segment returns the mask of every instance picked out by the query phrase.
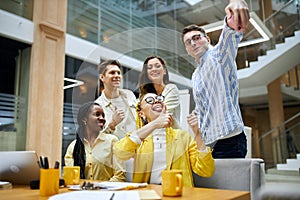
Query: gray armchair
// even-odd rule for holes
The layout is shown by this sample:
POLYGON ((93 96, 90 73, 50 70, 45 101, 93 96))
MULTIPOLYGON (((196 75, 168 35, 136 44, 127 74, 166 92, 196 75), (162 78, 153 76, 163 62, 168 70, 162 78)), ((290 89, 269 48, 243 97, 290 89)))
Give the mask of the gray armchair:
POLYGON ((208 178, 201 177, 193 173, 195 187, 213 188, 220 189, 238 190, 245 191, 250 191, 251 195, 251 199, 257 199, 257 194, 258 190, 264 183, 265 179, 265 175, 264 162, 262 159, 254 158, 249 158, 251 159, 245 158, 247 159, 215 159, 215 172, 212 177, 208 178))

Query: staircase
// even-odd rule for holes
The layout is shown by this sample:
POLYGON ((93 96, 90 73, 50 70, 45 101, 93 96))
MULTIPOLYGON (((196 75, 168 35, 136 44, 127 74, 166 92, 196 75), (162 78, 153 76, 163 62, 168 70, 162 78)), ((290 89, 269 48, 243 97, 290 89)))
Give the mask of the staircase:
POLYGON ((283 93, 295 98, 300 99, 300 90, 296 90, 296 89, 292 87, 288 87, 283 84, 282 86, 281 84, 281 89, 282 93, 283 93))
POLYGON ((300 154, 297 154, 297 155, 296 159, 287 159, 287 163, 285 164, 277 164, 277 167, 268 169, 266 175, 265 174, 265 179, 266 183, 272 183, 277 182, 284 183, 282 182, 295 183, 300 183, 300 154))
POLYGON ((286 164, 277 164, 277 170, 281 170, 294 171, 298 171, 299 173, 300 165, 300 154, 297 154, 296 159, 287 159, 287 160, 286 164))
MULTIPOLYGON (((300 31, 296 31, 294 36, 292 37, 285 38, 285 43, 277 44, 274 49, 267 51, 266 55, 262 56, 259 56, 257 61, 250 63, 250 67, 238 70, 238 75, 240 91, 240 98, 242 98, 249 95, 249 91, 254 91, 253 96, 265 94, 267 94, 266 85, 288 71, 289 70, 300 63, 300 58, 299 54, 300 50, 300 31)), ((300 98, 299 96, 296 97, 300 98)))

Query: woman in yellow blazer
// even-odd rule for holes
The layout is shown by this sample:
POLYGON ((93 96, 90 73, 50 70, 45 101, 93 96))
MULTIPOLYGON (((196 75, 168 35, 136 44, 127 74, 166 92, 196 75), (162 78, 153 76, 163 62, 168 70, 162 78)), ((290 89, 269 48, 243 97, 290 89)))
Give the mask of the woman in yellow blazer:
POLYGON ((137 106, 137 130, 129 133, 114 145, 114 153, 119 159, 124 160, 134 157, 134 167, 133 182, 145 182, 153 184, 161 184, 161 171, 165 169, 179 169, 183 171, 183 182, 184 186, 193 187, 193 182, 192 171, 201 176, 206 177, 212 176, 215 168, 213 159, 209 148, 205 146, 199 132, 197 132, 194 140, 191 134, 184 130, 170 128, 173 122, 173 118, 171 114, 166 113, 166 107, 163 102, 164 97, 152 93, 148 93, 140 97, 140 101, 137 106))

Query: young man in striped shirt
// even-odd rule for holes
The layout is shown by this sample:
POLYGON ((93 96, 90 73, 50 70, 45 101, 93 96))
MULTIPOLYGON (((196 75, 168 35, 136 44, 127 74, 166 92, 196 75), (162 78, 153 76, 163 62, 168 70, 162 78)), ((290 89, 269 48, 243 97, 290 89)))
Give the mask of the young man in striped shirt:
POLYGON ((244 158, 247 152, 247 146, 246 137, 244 131, 244 126, 238 100, 238 89, 237 68, 235 60, 238 48, 238 44, 242 39, 243 34, 249 21, 249 13, 247 3, 243 0, 230 0, 229 5, 225 8, 226 16, 223 30, 220 36, 218 44, 213 47, 210 44, 210 39, 206 34, 205 30, 196 25, 191 25, 184 28, 182 32, 182 40, 185 46, 187 53, 194 58, 197 66, 192 76, 193 92, 195 104, 196 105, 194 113, 197 115, 199 128, 203 139, 206 145, 210 146, 213 150, 212 154, 214 158, 244 158))

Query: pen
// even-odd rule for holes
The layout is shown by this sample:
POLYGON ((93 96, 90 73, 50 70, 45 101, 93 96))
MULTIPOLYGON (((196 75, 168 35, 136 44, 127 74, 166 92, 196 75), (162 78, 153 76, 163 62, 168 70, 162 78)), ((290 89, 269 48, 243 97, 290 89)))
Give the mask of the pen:
POLYGON ((130 185, 132 186, 127 186, 126 185, 125 190, 129 190, 139 188, 138 184, 137 186, 130 185))
POLYGON ((37 165, 38 163, 39 168, 43 168, 42 167, 39 160, 37 160, 37 165))
POLYGON ((58 169, 59 167, 59 161, 56 161, 54 167, 54 169, 58 169))
POLYGON ((109 200, 113 200, 115 193, 113 193, 109 200))
POLYGON ((48 158, 46 156, 44 159, 44 169, 49 169, 49 165, 48 158))
POLYGON ((40 159, 39 163, 41 168, 44 168, 44 165, 42 156, 40 156, 40 159))
POLYGON ((138 189, 136 188, 146 187, 147 185, 147 183, 139 183, 141 184, 131 185, 127 185, 125 188, 125 190, 138 189))

